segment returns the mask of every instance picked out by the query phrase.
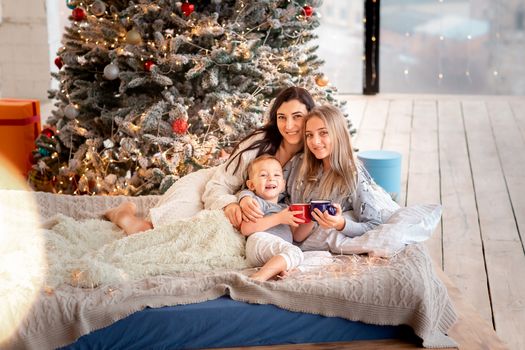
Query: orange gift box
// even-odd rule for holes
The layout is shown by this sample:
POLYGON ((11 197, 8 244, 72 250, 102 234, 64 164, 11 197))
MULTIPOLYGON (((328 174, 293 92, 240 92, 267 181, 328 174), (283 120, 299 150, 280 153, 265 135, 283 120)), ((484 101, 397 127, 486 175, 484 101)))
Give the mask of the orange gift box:
POLYGON ((0 153, 19 170, 21 175, 26 176, 31 167, 31 164, 29 159, 31 152, 35 149, 35 145, 34 141, 39 134, 41 129, 40 120, 40 103, 38 100, 26 99, 0 99, 0 153))

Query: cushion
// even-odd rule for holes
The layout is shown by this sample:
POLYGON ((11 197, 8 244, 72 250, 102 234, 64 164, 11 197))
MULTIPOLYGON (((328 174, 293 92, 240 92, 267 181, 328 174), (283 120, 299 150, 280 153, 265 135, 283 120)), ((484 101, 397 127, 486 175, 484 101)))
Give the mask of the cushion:
POLYGON ((329 245, 332 252, 338 254, 358 254, 367 253, 372 256, 390 257, 395 255, 404 249, 406 245, 424 241, 429 238, 440 220, 442 211, 441 205, 437 204, 420 204, 401 208, 394 212, 386 222, 360 236, 352 238, 345 236, 341 233, 333 237, 329 245))

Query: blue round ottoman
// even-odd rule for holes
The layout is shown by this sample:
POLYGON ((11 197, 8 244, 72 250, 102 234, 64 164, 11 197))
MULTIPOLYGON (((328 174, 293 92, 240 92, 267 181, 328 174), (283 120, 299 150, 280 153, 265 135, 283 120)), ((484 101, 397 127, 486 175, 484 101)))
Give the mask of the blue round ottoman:
POLYGON ((401 187, 401 154, 395 151, 379 150, 371 150, 369 151, 362 151, 357 153, 357 158, 361 161, 376 183, 382 187, 391 195, 392 199, 397 201, 399 198, 401 187))

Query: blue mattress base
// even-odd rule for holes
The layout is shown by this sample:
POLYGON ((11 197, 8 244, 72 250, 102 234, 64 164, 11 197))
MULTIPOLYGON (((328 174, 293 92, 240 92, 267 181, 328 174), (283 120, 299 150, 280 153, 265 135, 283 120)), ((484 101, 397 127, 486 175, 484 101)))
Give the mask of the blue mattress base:
POLYGON ((141 310, 107 327, 83 336, 74 343, 62 349, 191 349, 286 344, 315 343, 361 340, 394 339, 404 339, 420 344, 419 338, 414 335, 409 326, 380 326, 351 321, 336 317, 330 317, 287 311, 272 305, 246 304, 225 296, 215 300, 194 304, 141 310))

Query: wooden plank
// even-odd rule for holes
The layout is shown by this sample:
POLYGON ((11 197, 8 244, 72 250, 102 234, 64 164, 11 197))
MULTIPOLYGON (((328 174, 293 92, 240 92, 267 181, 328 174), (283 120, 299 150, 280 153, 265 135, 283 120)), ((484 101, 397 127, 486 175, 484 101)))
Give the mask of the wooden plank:
POLYGON ((525 257, 523 253, 523 249, 520 242, 512 241, 499 241, 493 240, 486 244, 485 252, 490 285, 490 291, 492 299, 494 323, 496 332, 501 339, 503 339, 510 349, 525 349, 525 337, 524 333, 525 317, 525 281, 523 277, 525 269, 525 257))
POLYGON ((388 112, 390 100, 386 100, 379 97, 369 97, 367 107, 364 114, 364 117, 361 123, 361 128, 367 130, 377 130, 383 132, 385 128, 388 112))
POLYGON ((408 158, 410 139, 411 109, 411 101, 408 100, 396 102, 392 105, 384 100, 369 98, 367 107, 367 111, 363 120, 362 126, 358 132, 358 138, 355 144, 359 150, 388 149, 397 151, 402 154, 402 176, 401 193, 398 202, 405 205, 405 193, 408 170, 408 158), (378 128, 378 123, 384 124, 382 128, 378 128), (385 108, 392 108, 388 109, 385 114, 385 108), (379 114, 380 118, 376 118, 379 114))
POLYGON ((412 125, 412 128, 418 130, 422 129, 425 130, 437 130, 438 125, 437 121, 437 117, 436 108, 437 108, 435 99, 431 100, 425 100, 417 100, 414 104, 414 117, 412 125))
MULTIPOLYGON (((506 185, 510 196, 513 210, 518 227, 522 242, 525 241, 525 155, 525 136, 521 131, 519 124, 520 118, 525 118, 525 112, 514 110, 504 101, 494 101, 487 104, 488 111, 490 116, 492 128, 496 144, 505 176, 506 185)), ((512 227, 505 231, 512 232, 510 237, 504 239, 521 239, 515 235, 512 227)), ((501 235, 497 236, 501 239, 501 235)))
POLYGON ((374 130, 370 130, 361 129, 357 133, 353 140, 353 146, 360 151, 371 150, 376 150, 381 149, 381 147, 384 135, 382 131, 374 130))
POLYGON ((369 150, 380 149, 383 141, 385 127, 388 113, 389 102, 390 101, 375 97, 368 97, 368 102, 361 122, 361 126, 357 133, 356 137, 354 139, 354 146, 360 150, 369 150))
POLYGON ((514 117, 519 128, 523 139, 525 139, 525 102, 523 99, 519 101, 512 101, 510 102, 514 117))
POLYGON ((490 149, 487 153, 499 155, 499 159, 480 159, 479 170, 479 176, 483 178, 483 184, 475 188, 481 192, 478 196, 481 228, 485 242, 485 253, 490 284, 493 308, 493 314, 496 331, 509 345, 513 349, 525 349, 525 337, 522 332, 525 321, 525 279, 515 277, 523 274, 525 267, 525 257, 523 247, 523 231, 525 222, 525 182, 522 177, 525 172, 525 157, 523 153, 525 143, 509 103, 503 100, 486 101, 490 122, 489 127, 494 136, 494 141, 485 143, 484 147, 490 149), (502 169, 498 166, 494 166, 493 162, 501 162, 502 169), (494 171, 495 167, 499 172, 494 171))
POLYGON ((441 181, 441 190, 443 209, 443 269, 465 296, 476 308, 488 322, 492 322, 492 316, 488 291, 482 243, 480 233, 473 182, 472 182, 467 145, 461 112, 461 105, 457 102, 439 102, 439 129, 440 151, 441 181))
POLYGON ((400 195, 398 199, 398 203, 403 206, 406 206, 406 194, 408 174, 409 164, 410 142, 410 137, 412 118, 413 100, 393 100, 390 104, 383 143, 383 149, 395 151, 399 152, 402 156, 401 169, 401 188, 400 195))
MULTIPOLYGON (((517 239, 514 220, 504 173, 501 167, 500 158, 494 137, 491 123, 485 103, 480 101, 464 103, 465 115, 465 123, 469 145, 473 176, 477 195, 481 226, 489 226, 493 223, 498 223, 499 229, 495 230, 482 230, 484 240, 492 239, 501 240, 513 240, 517 239)), ((512 146, 505 141, 501 141, 502 151, 502 163, 508 151, 513 151, 512 146)), ((501 133, 501 137, 508 139, 514 132, 508 128, 503 130, 493 130, 497 133, 501 133)), ((496 114, 504 113, 503 109, 496 114)), ((495 128, 506 127, 502 125, 495 128)))
POLYGON ((342 111, 348 114, 348 117, 352 124, 352 128, 359 130, 360 128, 364 113, 368 102, 366 98, 364 97, 360 99, 349 99, 342 96, 339 100, 345 100, 346 104, 342 111))
MULTIPOLYGON (((511 123, 512 117, 508 112, 508 105, 499 103, 491 107, 495 124, 499 118, 506 119, 506 123, 501 119, 497 127, 492 125, 484 102, 464 102, 465 122, 471 158, 472 168, 479 210, 481 231, 483 239, 494 323, 498 333, 512 348, 523 341, 523 334, 517 329, 523 329, 523 307, 518 306, 508 303, 512 291, 525 291, 523 282, 515 277, 523 267, 509 266, 500 256, 510 254, 507 258, 514 261, 518 261, 523 258, 523 250, 519 248, 518 235, 506 183, 509 179, 500 166, 509 158, 506 154, 516 152, 505 142, 514 138, 516 126, 511 123), (499 148, 493 135, 500 139, 499 148), (509 318, 509 314, 515 314, 516 320, 509 318)), ((523 303, 523 298, 517 299, 518 303, 523 303)))
POLYGON ((449 295, 454 303, 457 312, 459 316, 458 322, 450 330, 449 334, 459 345, 459 350, 477 350, 481 349, 494 350, 502 350, 509 349, 505 343, 497 335, 492 328, 492 325, 484 320, 473 306, 469 302, 469 301, 442 270, 437 268, 435 271, 447 287, 449 295))
MULTIPOLYGON (((407 205, 426 203, 440 203, 440 189, 439 168, 438 145, 437 122, 436 101, 422 100, 415 100, 414 103, 409 162, 407 193, 406 200, 407 205)), ((426 243, 432 257, 435 262, 440 266, 442 265, 442 255, 441 226, 438 227, 432 236, 426 243)))
POLYGON ((387 120, 385 130, 385 132, 390 133, 400 132, 403 133, 410 133, 412 126, 413 100, 394 100, 390 101, 387 120))

